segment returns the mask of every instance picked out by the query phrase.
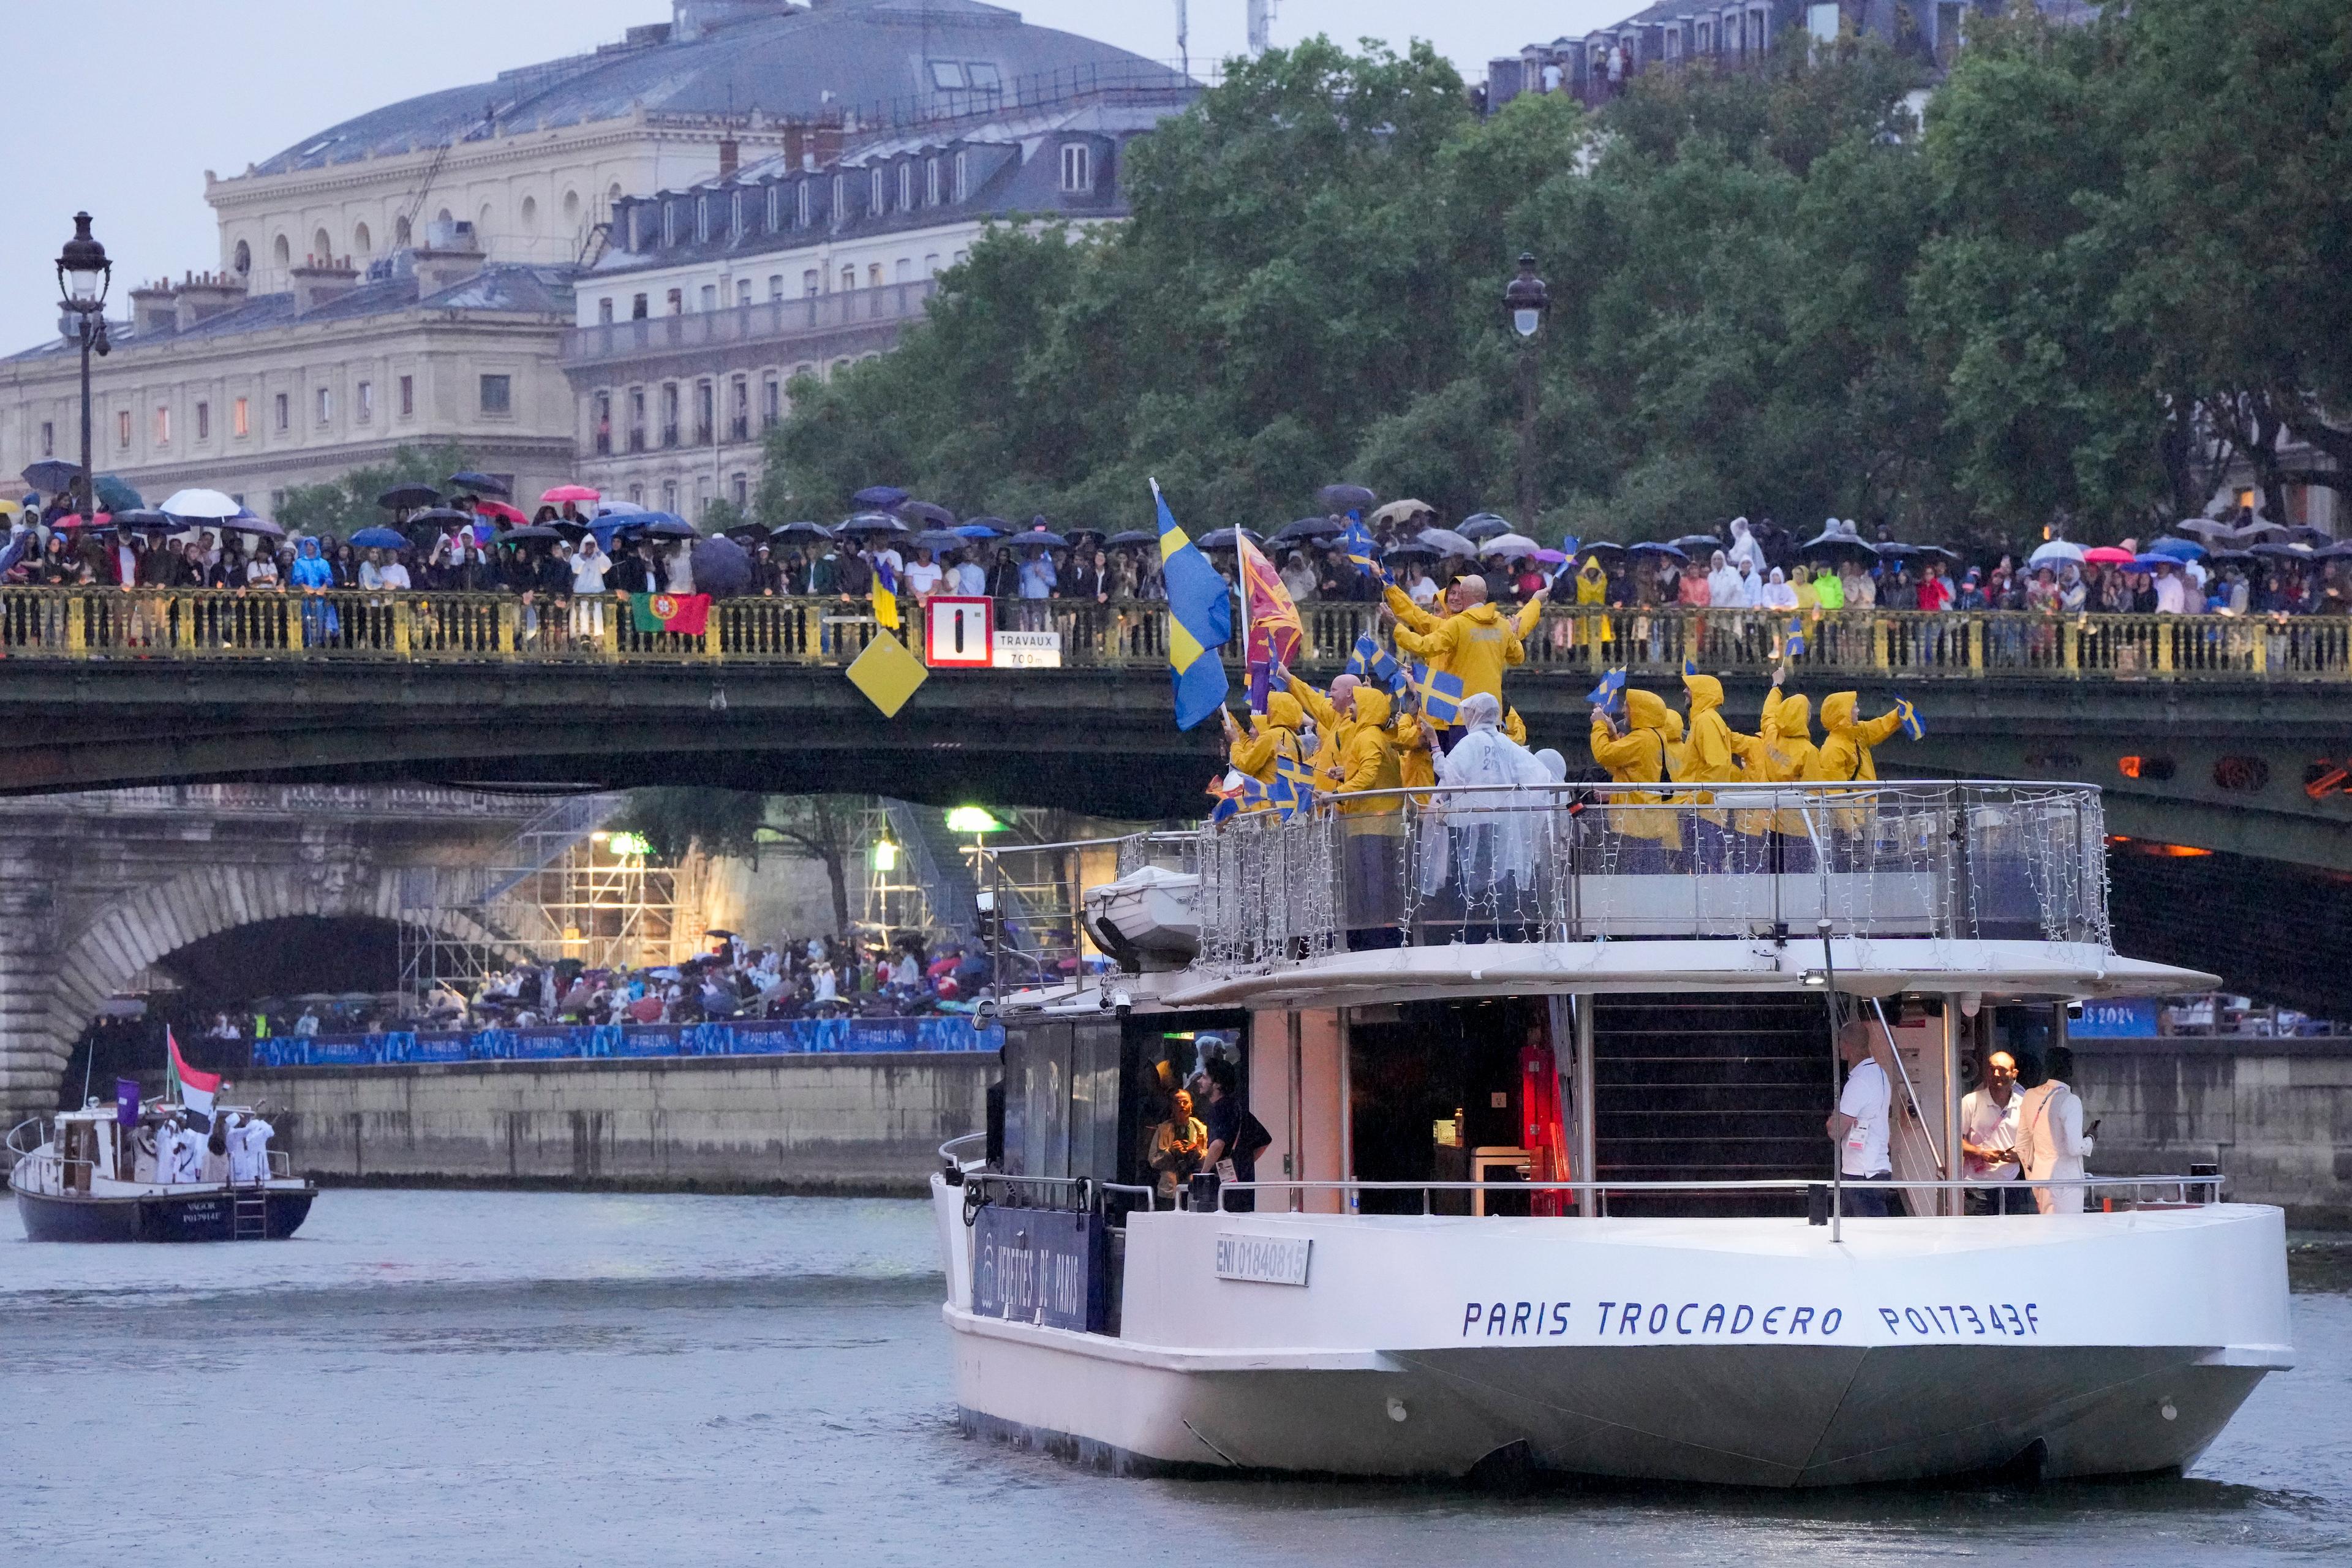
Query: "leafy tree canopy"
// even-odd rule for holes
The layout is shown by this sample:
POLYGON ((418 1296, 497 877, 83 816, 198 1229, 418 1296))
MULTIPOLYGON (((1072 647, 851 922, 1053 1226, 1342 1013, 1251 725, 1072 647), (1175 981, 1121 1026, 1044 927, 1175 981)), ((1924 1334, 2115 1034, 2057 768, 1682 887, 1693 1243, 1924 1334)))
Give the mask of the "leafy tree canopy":
POLYGON ((275 508, 274 519, 290 534, 328 534, 342 540, 358 529, 389 521, 391 517, 377 505, 378 497, 399 484, 425 484, 445 489, 447 476, 472 468, 473 463, 461 447, 447 445, 433 447, 400 447, 386 462, 353 469, 335 480, 289 489, 275 508))

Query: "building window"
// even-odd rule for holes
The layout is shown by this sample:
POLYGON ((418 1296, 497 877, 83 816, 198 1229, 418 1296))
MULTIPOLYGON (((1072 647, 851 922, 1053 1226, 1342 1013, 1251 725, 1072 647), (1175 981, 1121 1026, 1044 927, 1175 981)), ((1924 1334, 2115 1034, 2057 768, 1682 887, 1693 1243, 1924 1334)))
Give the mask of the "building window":
POLYGON ((482 374, 479 379, 479 394, 480 412, 485 415, 506 415, 511 413, 511 376, 508 374, 482 374))
POLYGON ((960 62, 947 61, 932 61, 929 66, 935 89, 943 91, 961 91, 965 89, 967 83, 963 66, 960 62))
POLYGON ((784 297, 784 277, 782 273, 769 276, 768 284, 768 298, 770 301, 781 301, 784 297))
POLYGON ((649 315, 649 296, 645 293, 637 293, 633 298, 631 312, 631 320, 646 320, 649 315))
POLYGON ((762 401, 762 428, 772 427, 780 423, 782 416, 781 380, 777 374, 772 373, 764 377, 762 401))
POLYGON ((404 418, 414 417, 415 411, 414 376, 403 374, 398 380, 399 402, 399 414, 404 418))
POLYGON ((707 243, 709 238, 709 200, 708 195, 697 198, 696 208, 696 236, 698 243, 707 243))
POLYGON ((730 237, 740 239, 744 230, 743 192, 739 190, 732 194, 730 204, 730 237))
POLYGON ((663 481, 661 493, 662 497, 662 506, 659 510, 675 514, 678 504, 678 489, 676 479, 663 481))
POLYGON ((927 159, 926 169, 926 205, 936 206, 940 204, 942 190, 940 162, 937 156, 927 159))
POLYGON ((275 432, 285 433, 290 429, 290 394, 281 392, 273 395, 273 421, 275 432))
POLYGON ((833 176, 830 215, 834 226, 837 227, 846 221, 848 216, 846 208, 846 178, 839 174, 833 176))
POLYGON ((664 248, 673 247, 676 243, 675 204, 665 201, 662 205, 662 230, 661 242, 664 248))
POLYGON ((679 431, 679 394, 677 383, 666 383, 660 388, 660 405, 661 445, 665 447, 676 447, 678 444, 679 431))
POLYGON ((748 507, 748 473, 740 471, 732 474, 730 484, 733 505, 740 510, 748 507))
POLYGON ((772 184, 767 187, 765 196, 765 230, 771 234, 774 233, 781 227, 781 185, 772 184))
POLYGON ((614 319, 614 302, 610 297, 599 300, 598 311, 598 320, 600 324, 611 324, 614 319))
POLYGON ((1061 189, 1066 193, 1082 193, 1092 189, 1092 171, 1091 148, 1082 143, 1072 143, 1062 146, 1060 158, 1061 189))
POLYGON ((878 289, 883 285, 884 279, 883 269, 880 262, 868 263, 867 273, 868 287, 878 289))
POLYGON ((969 62, 966 68, 968 84, 973 91, 996 93, 1001 88, 1001 79, 998 68, 993 62, 969 62))
POLYGON ((317 423, 322 426, 331 425, 333 416, 333 401, 331 388, 323 386, 315 389, 315 407, 317 423))
POLYGON ((684 314, 684 293, 682 289, 671 289, 667 291, 667 313, 673 317, 684 314))
POLYGON ((941 271, 940 258, 935 252, 924 257, 924 275, 926 279, 936 279, 941 271))
POLYGON ((729 424, 730 439, 739 443, 750 437, 750 392, 748 377, 739 376, 732 379, 729 424))
POLYGON ((898 259, 895 265, 895 281, 902 283, 912 280, 914 274, 912 258, 902 258, 898 259))
POLYGON ((708 284, 701 287, 700 293, 700 310, 707 314, 718 310, 718 286, 714 284, 708 284))
POLYGON ((968 154, 961 150, 955 153, 953 160, 953 199, 959 203, 966 202, 970 196, 968 154))
POLYGON ((41 449, 43 458, 50 458, 55 456, 55 426, 53 422, 44 422, 41 426, 41 449))
POLYGON ((878 163, 870 170, 869 211, 877 217, 884 215, 886 208, 885 185, 885 172, 878 163))
POLYGON ((634 483, 630 486, 628 498, 632 504, 642 506, 645 500, 645 486, 634 483))
POLYGON ((592 401, 592 440, 593 452, 599 456, 609 456, 612 451, 612 395, 609 390, 600 390, 593 395, 592 401))
POLYGON ((796 226, 803 229, 809 227, 813 220, 812 213, 813 204, 812 183, 804 180, 798 184, 796 196, 796 226))
POLYGON ((355 418, 362 423, 371 422, 373 415, 373 381, 362 380, 357 384, 355 391, 355 418))
POLYGON ((803 275, 803 290, 804 297, 814 298, 820 293, 822 281, 820 273, 816 268, 805 269, 803 275))
POLYGON ((632 453, 646 450, 647 405, 646 392, 642 385, 630 388, 628 395, 628 416, 627 447, 632 453))
POLYGON ((913 165, 911 161, 900 161, 898 171, 898 184, 897 210, 910 210, 913 206, 913 165))
POLYGON ((231 437, 241 439, 250 436, 249 410, 248 398, 239 397, 233 400, 231 437))
POLYGON ((709 379, 702 379, 696 384, 697 401, 695 406, 695 445, 698 447, 713 445, 715 435, 715 385, 709 379))
POLYGON ((753 280, 749 278, 742 278, 737 281, 737 303, 739 307, 747 307, 753 303, 753 280))
POLYGON ((132 421, 131 413, 126 409, 118 413, 118 444, 120 448, 128 450, 131 445, 132 421))
POLYGON ((154 408, 152 423, 152 444, 160 448, 169 447, 171 437, 170 408, 164 405, 154 408))
POLYGON ((198 401, 194 405, 195 440, 201 443, 209 439, 209 403, 205 401, 198 401))
POLYGON ((841 270, 841 287, 844 291, 854 291, 856 287, 856 272, 855 265, 846 265, 841 270))

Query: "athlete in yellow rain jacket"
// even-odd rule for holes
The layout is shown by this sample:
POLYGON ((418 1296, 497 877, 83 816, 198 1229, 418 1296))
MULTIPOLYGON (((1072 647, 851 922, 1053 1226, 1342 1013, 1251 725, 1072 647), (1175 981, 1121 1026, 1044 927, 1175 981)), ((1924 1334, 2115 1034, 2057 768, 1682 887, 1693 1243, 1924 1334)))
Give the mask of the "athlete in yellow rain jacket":
MULTIPOLYGON (((1399 712, 1389 731, 1399 763, 1401 787, 1423 792, 1435 784, 1436 731, 1415 710, 1399 712)), ((1427 806, 1430 797, 1425 792, 1412 795, 1416 806, 1427 806)))
MULTIPOLYGON (((1227 709, 1223 720, 1231 766, 1269 789, 1276 778, 1276 763, 1285 757, 1295 763, 1301 762, 1299 733, 1305 719, 1300 702, 1286 691, 1269 694, 1265 714, 1253 717, 1252 728, 1244 733, 1227 709)), ((1249 813, 1271 809, 1269 802, 1259 800, 1243 808, 1249 813)))
MULTIPOLYGON (((1822 701, 1820 717, 1826 735, 1815 751, 1813 777, 1820 781, 1875 783, 1877 776, 1872 751, 1890 737, 1903 725, 1906 711, 1900 707, 1873 721, 1857 719, 1858 695, 1854 691, 1833 693, 1822 701)), ((1832 825, 1842 833, 1870 835, 1874 815, 1865 807, 1848 806, 1831 812, 1832 825)))
POLYGON ((1401 624, 1394 636, 1397 647, 1426 662, 1433 670, 1452 674, 1462 682, 1464 698, 1482 693, 1495 697, 1499 710, 1503 706, 1502 683, 1504 669, 1524 661, 1524 644, 1512 620, 1486 600, 1486 589, 1480 578, 1458 579, 1454 591, 1466 605, 1461 612, 1446 616, 1424 636, 1401 624))
MULTIPOLYGON (((1591 749, 1595 760, 1620 784, 1656 784, 1667 781, 1671 756, 1666 731, 1671 713, 1662 698, 1647 690, 1629 689, 1624 694, 1627 720, 1622 731, 1598 707, 1591 713, 1591 749)), ((1680 849, 1682 841, 1677 813, 1657 806, 1658 792, 1625 792, 1610 795, 1610 826, 1623 836, 1652 840, 1667 849, 1680 849)))
POLYGON ((1343 797, 1375 791, 1392 791, 1404 787, 1397 742, 1388 730, 1391 704, 1389 695, 1369 684, 1360 684, 1354 690, 1354 713, 1336 791, 1341 796, 1340 812, 1350 816, 1394 814, 1402 810, 1401 797, 1387 794, 1372 799, 1349 801, 1343 797))
MULTIPOLYGON (((1775 784, 1812 780, 1818 770, 1816 749, 1811 738, 1811 700, 1803 695, 1785 695, 1779 676, 1765 698, 1750 771, 1762 781, 1775 784)), ((1775 812, 1767 810, 1739 813, 1738 830, 1757 834, 1774 830, 1795 840, 1810 840, 1825 827, 1818 811, 1811 812, 1810 824, 1805 805, 1800 802, 1775 812)))
POLYGON ((1318 790, 1328 793, 1336 788, 1342 773, 1345 747, 1357 720, 1352 695, 1360 689, 1359 678, 1346 673, 1333 679, 1328 696, 1284 668, 1276 670, 1289 695, 1297 698, 1316 726, 1316 748, 1308 762, 1318 790))

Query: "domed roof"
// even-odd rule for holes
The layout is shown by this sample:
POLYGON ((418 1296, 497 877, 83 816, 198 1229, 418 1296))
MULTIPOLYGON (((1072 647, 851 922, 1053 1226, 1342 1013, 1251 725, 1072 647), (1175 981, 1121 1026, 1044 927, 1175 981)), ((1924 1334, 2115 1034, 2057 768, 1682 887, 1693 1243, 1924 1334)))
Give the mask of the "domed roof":
POLYGON ((255 167, 256 175, 278 174, 487 138, 495 132, 556 128, 626 116, 640 108, 650 114, 807 117, 852 110, 867 124, 1018 102, 1036 91, 1038 77, 1082 84, 1090 74, 1120 82, 1180 83, 1179 72, 1108 44, 1023 22, 1017 12, 970 0, 820 0, 805 9, 780 0, 678 0, 679 25, 632 28, 628 41, 584 55, 500 73, 493 81, 427 94, 363 114, 303 141, 255 167))

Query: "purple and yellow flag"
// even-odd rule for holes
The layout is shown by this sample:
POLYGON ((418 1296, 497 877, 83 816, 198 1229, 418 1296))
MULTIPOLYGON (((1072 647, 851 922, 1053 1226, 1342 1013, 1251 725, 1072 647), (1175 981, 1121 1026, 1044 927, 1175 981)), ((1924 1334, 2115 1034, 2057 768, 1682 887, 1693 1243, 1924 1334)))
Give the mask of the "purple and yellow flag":
POLYGON ((1237 567, 1247 632, 1245 645, 1250 680, 1250 707, 1263 713, 1270 689, 1271 668, 1294 663, 1303 644, 1303 625, 1294 600, 1268 559, 1245 535, 1236 531, 1237 567))

